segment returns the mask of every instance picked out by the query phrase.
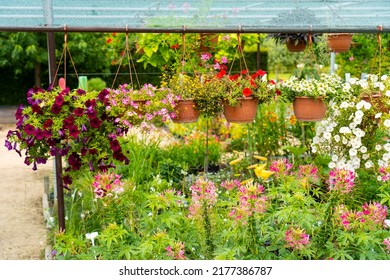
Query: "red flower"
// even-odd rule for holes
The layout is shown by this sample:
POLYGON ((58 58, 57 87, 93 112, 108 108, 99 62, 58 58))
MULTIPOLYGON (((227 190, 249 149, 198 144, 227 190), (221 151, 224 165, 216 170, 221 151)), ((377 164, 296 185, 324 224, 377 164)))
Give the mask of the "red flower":
POLYGON ((246 75, 248 72, 248 70, 242 70, 241 73, 242 75, 246 75))
POLYGON ((254 79, 250 79, 250 82, 251 86, 256 88, 256 83, 252 80, 254 79))
POLYGON ((27 135, 33 135, 35 132, 35 127, 29 124, 26 124, 24 128, 24 132, 25 131, 27 135))
POLYGON ((101 126, 102 122, 101 120, 97 118, 92 118, 94 119, 90 119, 90 124, 92 128, 99 128, 101 126))
POLYGON ((256 73, 262 77, 265 75, 266 75, 266 71, 260 70, 259 69, 256 73))
POLYGON ((80 132, 77 126, 75 125, 71 125, 71 127, 70 125, 68 129, 69 131, 69 135, 74 138, 77 138, 80 133, 80 132))
POLYGON ((84 109, 82 108, 75 108, 73 114, 74 112, 74 115, 78 116, 82 116, 84 112, 84 109))
POLYGON ((51 119, 49 119, 45 121, 43 125, 43 128, 46 129, 52 126, 53 124, 53 120, 51 119))
POLYGON ((239 78, 239 74, 235 74, 235 75, 229 77, 230 80, 233 81, 237 80, 239 78))
POLYGON ((252 93, 252 90, 249 88, 244 88, 243 91, 243 95, 246 97, 250 97, 252 93))
POLYGON ((220 79, 226 74, 226 71, 223 69, 215 76, 220 79))
POLYGON ((112 42, 112 38, 108 38, 106 41, 107 45, 108 44, 112 42))
POLYGON ((178 43, 169 47, 172 49, 179 49, 179 44, 178 43))
POLYGON ((62 106, 64 101, 64 99, 62 95, 59 95, 55 97, 55 104, 58 106, 62 106))

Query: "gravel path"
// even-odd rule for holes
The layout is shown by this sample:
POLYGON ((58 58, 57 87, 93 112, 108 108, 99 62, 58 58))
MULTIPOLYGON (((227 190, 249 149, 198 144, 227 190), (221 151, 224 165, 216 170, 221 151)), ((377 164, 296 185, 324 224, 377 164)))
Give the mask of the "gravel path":
POLYGON ((33 171, 30 166, 24 165, 24 158, 22 158, 14 151, 8 151, 4 146, 4 140, 9 129, 13 129, 13 125, 5 125, 0 124, 0 260, 21 260, 44 259, 44 252, 47 242, 47 231, 46 224, 43 217, 42 200, 44 189, 43 177, 51 175, 54 162, 50 161, 45 165, 39 165, 37 171, 33 171))

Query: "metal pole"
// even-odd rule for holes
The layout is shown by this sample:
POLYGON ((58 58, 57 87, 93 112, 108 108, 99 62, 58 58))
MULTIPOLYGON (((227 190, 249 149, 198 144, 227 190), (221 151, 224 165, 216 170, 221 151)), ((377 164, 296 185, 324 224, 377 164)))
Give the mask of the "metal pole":
MULTIPOLYGON (((54 164, 55 170, 55 188, 57 195, 54 196, 57 200, 58 213, 59 231, 61 232, 65 230, 64 199, 63 187, 62 174, 62 159, 60 155, 56 155, 54 164)), ((48 32, 47 35, 48 62, 49 70, 49 83, 53 84, 53 86, 57 86, 57 81, 55 78, 56 67, 55 44, 55 36, 54 32, 48 32)), ((45 17, 46 25, 51 26, 52 24, 52 5, 51 0, 45 0, 43 4, 44 5, 45 17)))
POLYGON ((335 53, 333 52, 331 52, 330 57, 330 68, 331 74, 334 74, 335 72, 335 53))

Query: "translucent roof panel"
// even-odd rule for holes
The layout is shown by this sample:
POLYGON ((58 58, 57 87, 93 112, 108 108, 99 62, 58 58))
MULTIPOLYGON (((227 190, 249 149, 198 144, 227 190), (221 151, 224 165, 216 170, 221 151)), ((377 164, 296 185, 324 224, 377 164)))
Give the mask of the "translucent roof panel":
POLYGON ((333 0, 229 0, 168 0, 164 1, 150 0, 15 0, 0 0, 0 30, 27 29, 45 29, 62 28, 66 26, 70 29, 104 29, 127 28, 131 30, 176 30, 185 28, 189 30, 241 30, 245 32, 264 32, 281 30, 304 31, 311 30, 335 32, 342 30, 348 30, 352 32, 369 31, 375 31, 378 26, 382 26, 384 32, 390 32, 390 0, 349 0, 345 1, 333 0))

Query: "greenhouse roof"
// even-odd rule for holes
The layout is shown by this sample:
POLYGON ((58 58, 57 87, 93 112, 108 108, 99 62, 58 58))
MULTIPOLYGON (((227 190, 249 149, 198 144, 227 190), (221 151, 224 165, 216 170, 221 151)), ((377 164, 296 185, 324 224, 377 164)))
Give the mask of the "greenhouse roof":
POLYGON ((58 31, 66 28, 70 31, 117 31, 148 32, 163 31, 180 32, 184 30, 188 32, 209 32, 214 31, 262 33, 281 32, 375 32, 379 29, 390 33, 390 9, 389 0, 348 0, 344 1, 334 0, 190 0, 168 0, 164 1, 152 0, 133 1, 129 0, 16 0, 0 0, 0 30, 7 31, 58 31))

